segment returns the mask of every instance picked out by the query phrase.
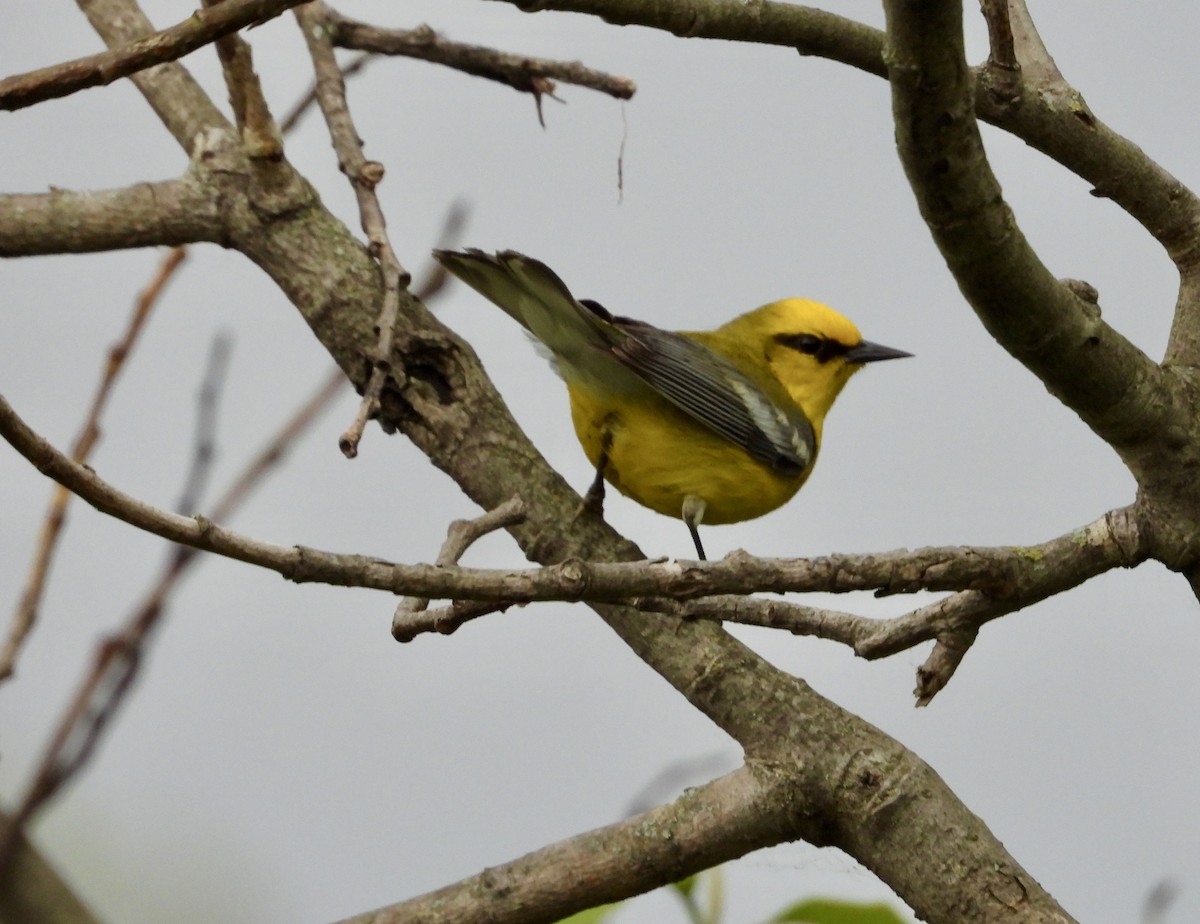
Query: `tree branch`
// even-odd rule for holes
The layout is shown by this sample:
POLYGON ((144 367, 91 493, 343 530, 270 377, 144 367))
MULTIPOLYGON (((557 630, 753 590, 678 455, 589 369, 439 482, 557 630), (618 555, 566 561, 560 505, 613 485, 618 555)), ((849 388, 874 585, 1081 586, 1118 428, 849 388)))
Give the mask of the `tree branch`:
POLYGON ((471 75, 505 84, 520 92, 532 93, 540 106, 541 95, 553 95, 555 80, 595 90, 620 99, 631 99, 636 91, 636 85, 631 79, 608 74, 585 66, 579 62, 564 62, 503 52, 491 48, 448 41, 426 25, 410 30, 381 28, 351 19, 331 9, 328 20, 334 45, 377 54, 403 56, 440 64, 471 75))
MULTIPOLYGON (((80 464, 85 463, 101 434, 99 421, 116 380, 137 340, 146 320, 168 282, 186 257, 186 248, 178 247, 171 250, 161 264, 157 273, 136 300, 133 313, 123 337, 109 349, 102 377, 83 425, 72 448, 71 459, 80 464)), ((35 624, 54 552, 66 518, 66 510, 72 494, 61 485, 57 485, 44 521, 30 574, 21 595, 8 635, 0 652, 0 681, 7 679, 13 674, 16 657, 24 640, 35 624)))
POLYGON ((223 36, 274 17, 305 0, 226 0, 215 8, 196 10, 184 21, 164 30, 140 37, 118 48, 0 80, 0 110, 16 110, 50 99, 65 97, 86 88, 105 85, 156 65, 175 60, 223 36))
POLYGON ((355 458, 367 420, 378 415, 382 387, 391 368, 391 357, 399 305, 399 290, 410 282, 410 276, 400 263, 387 235, 386 222, 375 189, 384 176, 383 164, 365 159, 362 143, 347 104, 345 83, 334 53, 328 22, 329 10, 321 0, 314 0, 295 12, 313 61, 316 78, 316 97, 326 121, 342 172, 346 175, 356 194, 362 227, 369 241, 369 251, 379 262, 383 291, 376 327, 378 339, 369 378, 355 420, 338 442, 342 451, 348 458, 355 458))
MULTIPOLYGON (((271 544, 228 530, 207 519, 173 514, 144 503, 108 484, 92 470, 66 457, 28 427, 0 396, 0 435, 44 474, 64 485, 98 510, 168 540, 276 571, 289 580, 366 588, 438 599, 456 598, 521 603, 552 600, 622 602, 649 596, 688 600, 724 593, 881 591, 891 593, 972 589, 975 593, 1030 602, 1060 580, 1067 587, 1112 567, 1133 565, 1144 559, 1133 524, 1122 514, 1103 518, 1083 529, 1036 547, 938 548, 879 554, 835 555, 812 559, 759 559, 738 552, 714 562, 641 561, 637 562, 585 562, 573 559, 554 566, 518 571, 398 564, 367 557, 271 544)), ((827 629, 828 637, 861 647, 863 656, 882 657, 937 635, 929 629, 956 628, 958 623, 937 624, 910 613, 881 633, 827 629)), ((797 631, 803 620, 776 626, 797 631)), ((687 617, 717 614, 702 607, 687 617)))
POLYGON ((426 895, 347 919, 341 924, 400 924, 419 920, 425 924, 473 924, 554 922, 588 907, 622 899, 680 879, 754 850, 790 839, 783 804, 796 794, 787 792, 770 772, 744 767, 710 783, 688 790, 673 802, 609 826, 575 836, 426 895))
POLYGON ((1077 294, 1077 288, 1054 279, 1020 231, 986 159, 974 115, 975 87, 964 57, 960 3, 923 4, 919 10, 905 0, 887 3, 890 48, 889 65, 898 150, 923 216, 957 282, 988 331, 1137 471, 1138 453, 1160 434, 1172 407, 1158 366, 1100 319, 1098 306, 1077 294))
POLYGON ((217 197, 190 173, 182 178, 156 183, 142 183, 119 189, 91 192, 53 190, 47 193, 0 195, 0 257, 93 252, 161 245, 175 246, 200 241, 221 241, 227 229, 217 197))
MULTIPOLYGON (((251 162, 260 161, 275 162, 283 157, 282 134, 272 117, 258 76, 254 69, 252 52, 249 44, 234 32, 217 37, 214 42, 220 61, 236 123, 251 162)), ((206 10, 221 5, 227 5, 236 0, 203 0, 206 10)))
MULTIPOLYGON (((1102 123, 1088 108, 1079 93, 1067 86, 1047 55, 1034 61, 1022 60, 1020 47, 1017 54, 1024 78, 1018 90, 996 95, 989 80, 978 80, 975 107, 979 117, 1016 136, 1094 185, 1097 194, 1112 200, 1146 228, 1182 269, 1200 263, 1200 198, 1128 140, 1102 123)), ((647 4, 639 0, 500 0, 527 11, 558 10, 590 14, 617 25, 634 24, 664 30, 680 37, 730 40, 795 47, 801 54, 819 56, 885 78, 884 32, 845 18, 795 4, 764 0, 751 4, 728 0, 684 0, 669 4, 647 4)), ((1026 53, 1041 42, 1019 32, 1029 21, 1022 4, 1010 3, 1013 23, 1026 53)))
MULTIPOLYGON (((229 122, 182 65, 173 61, 131 74, 130 78, 175 140, 189 155, 193 154, 196 140, 205 130, 229 128, 229 122)), ((120 48, 155 34, 154 28, 135 0, 75 0, 92 26, 110 49, 120 48)))
MULTIPOLYGON (((11 859, 6 868, 0 870, 0 921, 12 924, 102 924, 81 902, 54 869, 22 833, 17 836, 11 859)), ((9 830, 10 818, 0 809, 0 835, 9 830)))

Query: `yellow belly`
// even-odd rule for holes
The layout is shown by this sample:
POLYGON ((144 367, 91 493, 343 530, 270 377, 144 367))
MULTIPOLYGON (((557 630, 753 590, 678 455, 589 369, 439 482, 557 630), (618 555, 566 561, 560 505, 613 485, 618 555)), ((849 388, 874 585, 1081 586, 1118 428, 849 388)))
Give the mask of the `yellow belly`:
POLYGON ((706 501, 703 523, 713 525, 738 522, 762 516, 787 502, 801 488, 812 466, 798 476, 788 478, 750 457, 745 451, 713 433, 657 395, 648 392, 637 400, 623 401, 619 406, 576 384, 568 383, 574 427, 578 438, 593 466, 598 465, 604 441, 610 440, 605 477, 618 491, 660 514, 680 518, 685 497, 692 494, 706 501))

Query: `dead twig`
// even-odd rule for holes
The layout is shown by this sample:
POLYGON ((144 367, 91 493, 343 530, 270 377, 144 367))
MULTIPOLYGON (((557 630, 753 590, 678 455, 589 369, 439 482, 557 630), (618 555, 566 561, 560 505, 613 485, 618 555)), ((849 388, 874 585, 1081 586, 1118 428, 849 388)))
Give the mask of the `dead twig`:
POLYGON ((376 325, 378 340, 372 361, 372 371, 364 390, 358 412, 352 424, 339 440, 341 450, 349 459, 356 456, 367 421, 377 415, 383 385, 391 368, 391 355, 401 288, 409 283, 410 277, 399 262, 387 236, 386 223, 375 189, 384 176, 383 164, 365 159, 361 142, 347 104, 344 79, 336 60, 327 25, 330 11, 321 0, 315 0, 295 11, 314 65, 317 101, 325 118, 341 169, 351 183, 357 197, 362 227, 367 236, 370 252, 379 263, 382 279, 383 297, 376 325))
MULTIPOLYGON (((280 130, 285 135, 294 129, 300 120, 317 100, 315 81, 313 85, 280 122, 280 130)), ((368 53, 363 53, 354 58, 341 69, 343 79, 359 74, 376 57, 368 53)))
MULTIPOLYGON (((118 377, 141 332, 150 313, 170 280, 186 257, 186 247, 177 247, 170 250, 160 263, 155 275, 139 295, 125 332, 119 341, 110 347, 100 381, 87 416, 71 450, 71 456, 76 462, 85 463, 101 435, 100 419, 118 377)), ((53 557, 66 519, 66 512, 72 494, 59 485, 55 490, 40 533, 34 560, 0 655, 0 682, 12 676, 21 646, 35 625, 53 557)))
MULTIPOLYGON (((120 631, 101 642, 91 669, 59 723, 25 795, 0 837, 0 871, 7 866, 20 842, 21 833, 31 818, 87 764, 110 720, 115 716, 139 671, 151 633, 160 621, 164 594, 153 593, 120 631)), ((179 505, 191 508, 207 481, 215 457, 214 438, 217 405, 227 369, 230 344, 228 338, 220 335, 214 340, 199 397, 195 447, 179 505)), ((171 582, 184 567, 195 551, 180 547, 173 552, 160 585, 171 582)))

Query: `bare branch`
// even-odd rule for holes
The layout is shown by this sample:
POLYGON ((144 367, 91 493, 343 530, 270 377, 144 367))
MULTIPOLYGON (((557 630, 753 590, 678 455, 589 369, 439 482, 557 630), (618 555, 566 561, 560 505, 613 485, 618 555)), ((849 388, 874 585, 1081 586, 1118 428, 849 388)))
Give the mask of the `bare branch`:
MULTIPOLYGON (((490 533, 517 524, 525 519, 524 503, 519 496, 515 496, 505 503, 472 520, 456 520, 451 522, 446 539, 435 563, 436 567, 447 567, 457 565, 462 556, 475 541, 490 533)), ((416 634, 411 631, 411 624, 416 617, 426 611, 430 602, 429 598, 409 596, 404 598, 395 610, 392 627, 393 636, 400 641, 408 641, 416 634)))
MULTIPOLYGON (((294 129, 308 109, 318 101, 315 81, 313 85, 309 90, 292 108, 280 123, 280 131, 285 134, 294 129)), ((365 53, 356 57, 340 69, 343 79, 353 76, 361 72, 376 57, 365 53)))
MULTIPOLYGON (((770 774, 744 768, 686 792, 675 801, 620 822, 567 839, 437 891, 345 920, 342 924, 399 924, 418 920, 430 924, 481 924, 495 922, 555 922, 585 908, 626 898, 695 873, 758 848, 776 844, 788 837, 778 809, 788 796, 770 774)), ((795 793, 802 802, 807 794, 795 793)))
MULTIPOLYGON (((9 865, 16 851, 23 828, 89 761, 110 721, 114 718, 137 677, 148 650, 148 642, 163 613, 163 596, 153 595, 134 614, 123 629, 100 643, 91 669, 55 731, 23 799, 0 839, 0 871, 9 865)), ((214 339, 199 395, 194 453, 184 484, 181 505, 192 505, 208 479, 214 457, 216 407, 225 379, 229 349, 229 339, 220 335, 214 339)), ((193 551, 177 547, 167 565, 167 584, 186 564, 193 551)))
MULTIPOLYGON (((167 62, 151 69, 134 72, 130 78, 167 129, 185 151, 192 153, 196 138, 205 130, 227 128, 228 121, 183 66, 177 62, 167 62)), ((155 29, 140 8, 136 0, 76 0, 77 4, 106 45, 115 50, 155 34, 155 29)))
MULTIPOLYGON (((151 311, 168 282, 186 257, 186 249, 178 247, 171 250, 162 261, 156 274, 137 299, 132 316, 121 339, 109 349, 101 380, 81 430, 71 450, 71 458, 78 463, 85 463, 100 436, 100 418, 115 383, 151 311)), ((0 681, 12 676, 16 657, 23 642, 35 624, 54 552, 66 518, 67 506, 72 494, 59 484, 54 492, 39 538, 37 549, 28 579, 13 617, 8 636, 0 653, 0 681)))
POLYGON ((119 189, 90 192, 55 190, 46 193, 0 195, 0 257, 89 252, 162 245, 174 246, 199 241, 219 241, 225 229, 218 201, 212 192, 187 177, 158 183, 142 183, 119 189))
POLYGON ((990 83, 990 89, 1000 102, 1010 102, 1020 96, 1020 67, 1015 50, 1013 33, 1009 13, 1009 0, 981 0, 981 7, 988 29, 990 52, 984 71, 990 83))
MULTIPOLYGON (((1074 587, 1113 568, 1133 566, 1146 557, 1134 508, 1113 511, 1084 527, 1040 545, 1013 550, 1039 565, 1032 571, 1013 570, 1011 583, 993 591, 965 590, 896 618, 876 619, 777 600, 739 596, 714 596, 686 602, 662 598, 636 598, 628 601, 630 606, 684 618, 697 618, 774 628, 834 641, 850 646, 858 656, 872 660, 890 656, 932 639, 938 643, 924 665, 918 669, 917 705, 925 705, 946 685, 984 624, 1074 587)), ((450 620, 445 616, 428 631, 447 632, 450 620)))
POLYGON ((677 0, 671 3, 648 4, 641 0, 501 0, 527 12, 558 10, 589 14, 616 25, 640 25, 663 30, 682 38, 718 39, 795 48, 801 54, 828 58, 885 77, 882 34, 879 30, 831 13, 798 4, 761 0, 751 5, 735 0, 677 0))
POLYGON ((1131 445, 1139 449, 1161 429, 1171 411, 1165 385, 1158 366, 1100 318, 1099 306, 1080 297, 1074 288, 1055 279, 1021 233, 987 161, 974 115, 975 88, 964 58, 960 4, 943 2, 920 14, 899 0, 886 6, 892 52, 889 59, 898 150, 926 222, 961 289, 989 332, 1137 471, 1131 445))
MULTIPOLYGON (((1032 88, 1023 88, 1016 99, 998 99, 985 79, 978 82, 975 106, 979 117, 1015 135, 1089 182, 1100 196, 1112 199, 1158 240, 1181 269, 1200 264, 1200 199, 1180 181, 1149 158, 1143 150, 1099 121, 1076 91, 1067 85, 1038 39, 1022 3, 1011 0, 1010 22, 1024 78, 1035 82, 1032 88)), ((617 25, 635 24, 664 30, 681 37, 732 40, 794 47, 802 54, 820 56, 886 78, 883 32, 860 23, 800 5, 763 0, 750 4, 721 0, 690 0, 669 4, 647 4, 639 0, 499 0, 529 11, 560 10, 590 14, 617 25)), ((1200 336, 1197 332, 1195 354, 1200 356, 1200 336)))
POLYGON ((1025 0, 992 0, 988 0, 989 4, 1006 6, 1007 24, 1017 64, 1026 79, 1032 82, 1040 92, 1072 92, 1070 88, 1042 40, 1031 18, 1025 0))
MULTIPOLYGON (((281 131, 274 123, 258 77, 254 69, 251 49, 248 43, 234 32, 216 38, 215 43, 238 128, 251 161, 276 161, 282 158, 283 152, 281 131)), ((228 4, 236 0, 203 0, 204 8, 209 9, 222 4, 228 4)))
POLYGON ((520 92, 532 93, 536 98, 553 93, 555 81, 592 89, 619 99, 630 99, 636 91, 636 84, 629 78, 612 75, 584 66, 580 61, 564 62, 504 52, 492 48, 448 41, 425 24, 413 30, 387 29, 353 20, 331 9, 329 21, 334 45, 378 54, 403 56, 440 64, 471 75, 505 84, 520 92))
POLYGON ((410 276, 400 263, 388 239, 385 219, 374 189, 385 175, 382 164, 366 159, 346 101, 345 85, 330 39, 327 8, 321 0, 315 0, 296 11, 315 68, 317 100, 325 117, 342 172, 346 175, 355 191, 363 230, 367 235, 370 252, 379 262, 383 285, 383 296, 376 326, 378 339, 370 377, 363 392, 363 398, 354 422, 339 440, 340 449, 349 459, 356 456, 366 422, 378 414, 382 389, 391 368, 391 357, 401 287, 409 285, 410 276))
POLYGON ((198 10, 181 23, 108 51, 0 80, 0 110, 16 110, 45 100, 64 97, 83 89, 107 84, 159 64, 173 61, 227 34, 274 17, 305 0, 227 0, 216 8, 198 10))
MULTIPOLYGON (((502 600, 517 603, 545 600, 623 601, 632 597, 669 596, 683 600, 725 593, 883 590, 890 593, 971 588, 995 594, 1010 593, 1030 582, 1036 585, 1049 566, 1022 548, 937 548, 881 554, 834 555, 810 560, 758 559, 739 552, 713 562, 644 561, 587 563, 574 559, 539 569, 509 571, 396 564, 362 556, 338 554, 308 548, 278 546, 235 533, 201 517, 184 517, 149 506, 109 485, 89 469, 73 462, 32 431, 0 396, 0 434, 45 475, 61 483, 97 509, 163 538, 276 571, 290 580, 362 587, 436 599, 502 600)), ((1083 546, 1084 559, 1129 566, 1144 560, 1145 552, 1124 530, 1113 530, 1112 545, 1083 546)), ((1052 542, 1068 543, 1081 541, 1078 533, 1052 542)))
POLYGON ((817 845, 841 847, 889 883, 912 878, 918 886, 902 894, 921 920, 1053 922, 1067 924, 1074 922, 1028 874, 997 845, 976 816, 948 808, 955 801, 943 781, 924 763, 857 719, 839 712, 847 721, 834 730, 809 715, 808 761, 792 763, 791 752, 773 754, 703 786, 687 790, 675 801, 627 820, 565 840, 426 895, 350 918, 341 924, 396 924, 418 920, 427 924, 487 924, 501 920, 515 924, 548 924, 591 905, 623 899, 759 848, 801 838, 817 845), (929 873, 937 862, 954 869, 951 888, 936 886, 941 877, 929 873), (916 852, 904 838, 929 825, 930 838, 916 852), (835 801, 854 822, 841 824, 828 815, 835 801))

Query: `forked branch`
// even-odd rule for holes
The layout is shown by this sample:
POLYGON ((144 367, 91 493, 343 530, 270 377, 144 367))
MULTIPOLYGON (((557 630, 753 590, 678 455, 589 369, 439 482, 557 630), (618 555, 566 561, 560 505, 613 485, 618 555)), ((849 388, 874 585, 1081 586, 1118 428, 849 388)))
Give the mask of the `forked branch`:
POLYGON ((178 59, 224 35, 277 16, 305 0, 226 0, 215 7, 193 11, 189 17, 176 25, 104 52, 0 80, 0 110, 15 110, 50 99, 63 97, 83 89, 107 84, 151 67, 178 59))

